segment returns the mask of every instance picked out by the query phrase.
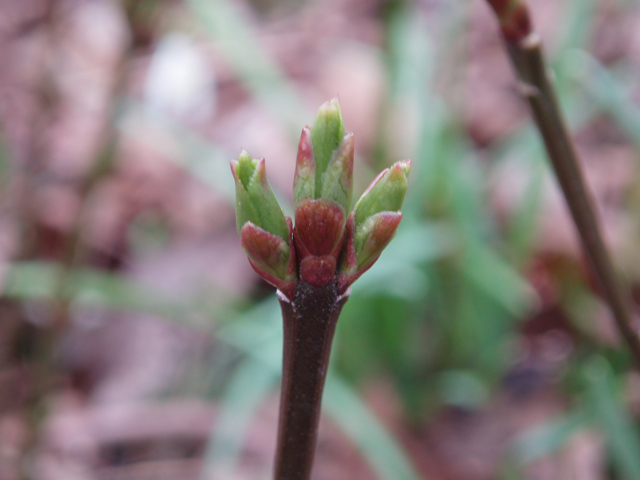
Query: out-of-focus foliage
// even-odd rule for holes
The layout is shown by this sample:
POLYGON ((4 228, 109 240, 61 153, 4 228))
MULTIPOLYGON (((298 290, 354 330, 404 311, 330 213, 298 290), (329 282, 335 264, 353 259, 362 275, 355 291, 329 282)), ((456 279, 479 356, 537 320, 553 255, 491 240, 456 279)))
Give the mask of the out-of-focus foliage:
MULTIPOLYGON (((312 122, 314 107, 339 94, 347 127, 356 133, 355 199, 378 171, 405 157, 413 161, 400 229, 375 266, 356 283, 340 319, 324 401, 326 417, 361 455, 372 478, 535 478, 544 468, 569 471, 578 478, 588 456, 591 478, 640 478, 640 442, 637 424, 640 384, 589 271, 500 42, 494 18, 481 0, 446 2, 322 2, 187 0, 180 2, 97 2, 87 10, 43 9, 30 28, 51 40, 32 43, 60 61, 38 61, 39 74, 16 62, 23 44, 9 55, 10 41, 0 48, 6 67, 0 68, 0 88, 9 93, 19 79, 32 96, 8 95, 2 114, 0 241, 4 323, 11 348, 0 349, 0 372, 15 372, 14 365, 57 361, 34 353, 53 330, 74 390, 94 367, 74 358, 71 339, 128 319, 135 325, 147 319, 206 338, 207 347, 184 355, 188 360, 154 387, 133 388, 135 400, 198 397, 214 404, 218 416, 204 442, 202 478, 262 478, 268 475, 271 437, 253 430, 277 394, 281 357, 281 321, 274 293, 258 282, 242 256, 233 221, 233 183, 227 164, 243 147, 255 158, 266 157, 276 197, 288 216, 292 214, 290 194, 296 142, 303 124, 312 122), (83 65, 86 93, 66 69, 84 55, 56 22, 75 11, 110 25, 100 46, 111 76, 103 85, 89 75, 91 64, 83 65), (254 448, 255 470, 247 474, 247 448, 254 448), (490 465, 475 477, 469 465, 490 465)), ((530 1, 553 70, 555 81, 598 205, 616 266, 638 297, 640 237, 640 112, 637 80, 639 7, 629 0, 530 1)), ((120 391, 94 371, 82 401, 97 407, 120 391)), ((114 342, 105 334, 104 345, 119 357, 127 338, 114 342)), ((9 411, 0 400, 0 420, 9 411)))

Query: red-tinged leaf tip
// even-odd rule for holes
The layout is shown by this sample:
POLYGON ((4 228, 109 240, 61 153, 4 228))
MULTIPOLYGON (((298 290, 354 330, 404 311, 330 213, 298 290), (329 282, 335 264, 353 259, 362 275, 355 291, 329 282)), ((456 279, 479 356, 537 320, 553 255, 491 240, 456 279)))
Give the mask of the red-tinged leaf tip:
POLYGON ((262 187, 266 189, 270 189, 271 188, 268 182, 266 174, 266 166, 264 158, 260 158, 257 162, 255 169, 255 176, 259 181, 262 187))
POLYGON ((297 204, 301 198, 306 197, 313 199, 316 195, 315 188, 315 161, 311 138, 311 133, 310 129, 307 125, 302 131, 299 143, 295 169, 293 190, 294 194, 294 204, 297 204))
POLYGON ((375 226, 372 231, 369 237, 370 241, 378 245, 384 242, 388 242, 392 238, 396 231, 402 218, 402 212, 382 212, 374 216, 374 222, 375 226))
POLYGON ((304 198, 295 209, 295 229, 294 238, 299 257, 302 261, 307 255, 319 256, 332 255, 337 256, 342 245, 345 223, 345 213, 341 206, 329 200, 324 199, 312 200, 304 198))
POLYGON ((337 276, 337 285, 339 294, 344 294, 348 288, 352 284, 376 262, 384 249, 392 239, 402 218, 401 212, 382 212, 372 217, 354 233, 352 227, 355 223, 350 216, 347 226, 345 248, 337 276))
POLYGON ((233 160, 231 161, 230 162, 230 166, 232 174, 236 183, 241 183, 237 173, 236 167, 237 161, 233 160))
POLYGON ((311 256, 304 259, 300 264, 300 279, 307 283, 317 287, 323 286, 327 284, 335 277, 336 265, 336 261, 334 257, 330 256, 325 256, 317 257, 311 256))
POLYGON ((411 169, 412 163, 413 162, 409 159, 399 161, 394 164, 393 168, 397 168, 401 169, 404 173, 405 177, 408 177, 409 174, 411 169))

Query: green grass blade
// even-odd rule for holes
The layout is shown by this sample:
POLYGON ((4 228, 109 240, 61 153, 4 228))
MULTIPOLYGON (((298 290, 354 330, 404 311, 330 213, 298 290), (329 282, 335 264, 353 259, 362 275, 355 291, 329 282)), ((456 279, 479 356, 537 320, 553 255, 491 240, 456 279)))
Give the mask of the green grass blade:
POLYGON ((509 250, 510 256, 514 262, 516 267, 523 265, 529 258, 533 252, 535 236, 537 232, 536 228, 538 223, 539 213, 542 197, 542 193, 545 176, 545 169, 542 162, 532 162, 531 164, 523 167, 527 169, 529 173, 529 179, 522 196, 520 204, 516 209, 510 220, 509 228, 506 239, 509 246, 509 250))
POLYGON ((614 465, 624 478, 633 479, 640 479, 640 437, 632 419, 626 410, 620 398, 620 392, 610 365, 604 357, 596 357, 587 364, 584 369, 584 377, 587 388, 587 395, 594 415, 607 439, 614 465))
POLYGON ((144 286, 119 274, 88 268, 83 268, 65 272, 60 264, 53 262, 25 261, 10 264, 6 275, 3 294, 7 297, 22 300, 54 300, 59 293, 72 300, 73 305, 127 310, 158 315, 162 317, 197 325, 196 318, 205 315, 209 316, 213 313, 206 306, 204 312, 192 302, 188 302, 148 286, 144 286), (60 289, 59 281, 63 283, 60 289))
POLYGON ((205 451, 204 462, 201 479, 206 480, 213 478, 227 479, 238 465, 242 451, 242 446, 252 421, 255 417, 260 407, 277 382, 278 376, 273 369, 260 362, 248 357, 234 372, 225 391, 219 400, 219 410, 210 439, 205 451))
MULTIPOLYGON (((223 403, 223 414, 230 416, 218 429, 221 444, 214 437, 208 453, 216 459, 225 452, 235 458, 245 429, 265 393, 281 375, 282 339, 280 310, 277 300, 274 296, 219 328, 214 334, 218 339, 243 351, 253 360, 232 379, 223 403), (250 395, 241 400, 242 393, 246 394, 250 391, 250 395), (226 435, 235 430, 235 436, 226 435)), ((372 464, 383 479, 417 479, 409 461, 404 455, 401 448, 359 398, 357 394, 335 376, 329 377, 324 399, 328 414, 334 416, 338 424, 343 426, 346 433, 372 464)), ((123 308, 158 314, 164 318, 182 321, 195 315, 191 305, 168 300, 164 294, 141 286, 121 276, 90 269, 83 269, 69 274, 66 293, 88 305, 110 308, 123 308)), ((20 262, 12 265, 6 278, 5 295, 16 299, 53 299, 61 269, 60 264, 40 262, 20 262)))
POLYGON ((242 17, 234 4, 226 0, 189 0, 188 4, 195 16, 202 24, 210 36, 245 84, 260 101, 298 136, 301 126, 312 116, 296 93, 297 90, 265 49, 248 23, 242 17))
POLYGON ((327 380, 323 402, 325 410, 350 438, 365 457, 380 479, 387 480, 418 480, 420 477, 403 451, 401 447, 369 410, 356 393, 345 383, 336 376, 330 375, 327 380))
POLYGON ((552 420, 541 425, 537 425, 527 430, 521 434, 515 439, 511 448, 512 453, 520 464, 524 464, 529 463, 554 453, 563 447, 581 427, 585 425, 587 417, 584 411, 579 410, 568 414, 560 418, 552 420))
POLYGON ((489 248, 479 243, 473 242, 468 242, 466 257, 461 266, 464 273, 478 288, 500 305, 511 315, 517 318, 522 318, 530 309, 538 298, 536 292, 527 280, 489 248))
POLYGON ((640 109, 631 98, 626 88, 615 78, 613 74, 592 56, 585 51, 574 52, 569 61, 574 73, 574 79, 580 83, 587 91, 592 100, 615 121, 637 148, 640 148, 640 109))

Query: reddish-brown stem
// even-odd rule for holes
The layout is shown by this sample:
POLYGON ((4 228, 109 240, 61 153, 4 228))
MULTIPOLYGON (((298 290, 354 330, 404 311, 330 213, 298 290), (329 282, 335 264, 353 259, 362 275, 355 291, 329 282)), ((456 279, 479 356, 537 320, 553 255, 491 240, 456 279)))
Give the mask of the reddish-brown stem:
POLYGON ((518 13, 518 18, 529 18, 528 8, 523 0, 488 0, 489 4, 493 7, 500 21, 508 52, 516 71, 522 82, 522 91, 529 102, 534 119, 542 137, 557 178, 563 192, 582 242, 585 251, 604 295, 611 308, 614 318, 622 337, 627 344, 638 366, 640 366, 640 338, 634 326, 634 318, 630 296, 628 289, 616 276, 614 268, 604 242, 593 204, 592 197, 583 175, 573 143, 559 107, 554 88, 547 71, 539 36, 532 30, 530 21, 518 23, 515 19, 514 12, 518 13), (510 28, 518 25, 523 28, 510 28), (512 35, 515 30, 518 34, 512 35))
POLYGON ((338 295, 337 286, 335 280, 322 287, 316 287, 300 280, 296 289, 294 300, 290 302, 282 296, 280 300, 284 323, 284 340, 283 367, 278 438, 274 472, 274 480, 309 480, 315 451, 320 414, 322 394, 331 350, 331 346, 338 318, 347 297, 338 295))

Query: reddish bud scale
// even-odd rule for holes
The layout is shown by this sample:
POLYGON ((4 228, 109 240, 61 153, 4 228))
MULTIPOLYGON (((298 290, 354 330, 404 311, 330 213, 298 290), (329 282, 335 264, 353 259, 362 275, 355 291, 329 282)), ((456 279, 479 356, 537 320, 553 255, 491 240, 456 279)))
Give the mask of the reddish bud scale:
POLYGON ((355 211, 350 215, 346 227, 346 239, 341 260, 340 269, 337 276, 338 290, 341 295, 364 273, 373 266, 394 236, 402 218, 402 213, 385 211, 375 215, 370 220, 370 225, 365 225, 366 239, 362 242, 358 242, 358 232, 355 228, 355 211), (360 254, 356 254, 356 242, 363 243, 357 246, 360 254))
POLYGON ((487 0, 490 5, 494 10, 499 20, 503 35, 508 42, 518 42, 530 34, 532 30, 532 25, 527 5, 522 0, 487 0))
MULTIPOLYGON (((377 260, 384 249, 389 243, 395 234, 402 218, 402 212, 395 212, 385 211, 377 214, 370 218, 371 228, 366 228, 368 225, 363 226, 366 232, 366 237, 362 245, 358 245, 361 258, 359 262, 359 266, 360 274, 369 268, 377 260)), ((359 232, 356 232, 356 238, 359 232)))
POLYGON ((316 287, 321 287, 326 285, 335 278, 336 272, 336 267, 337 263, 335 258, 330 256, 323 256, 319 257, 315 256, 310 256, 301 261, 299 270, 300 278, 307 283, 316 287))
POLYGON ((286 217, 290 240, 288 245, 278 236, 270 233, 250 222, 246 223, 240 231, 241 245, 247 254, 251 266, 261 277, 284 293, 288 298, 293 299, 296 283, 296 266, 295 251, 292 238, 292 222, 290 218, 286 217), (273 265, 285 265, 284 271, 275 271, 273 265))
POLYGON ((241 245, 251 257, 259 259, 269 265, 274 265, 280 263, 285 256, 284 246, 286 245, 281 238, 266 231, 249 222, 244 225, 241 231, 241 245))
POLYGON ((294 237, 302 258, 311 255, 315 256, 334 255, 340 246, 345 224, 345 214, 340 206, 324 199, 312 200, 304 199, 295 210, 295 232, 294 237))
POLYGON ((343 250, 341 261, 341 268, 337 276, 337 282, 338 292, 341 294, 345 293, 348 287, 357 279, 356 275, 357 269, 357 258, 354 245, 355 223, 355 212, 351 212, 346 223, 345 238, 345 244, 343 250))
POLYGON ((501 28, 503 35, 508 42, 516 43, 527 37, 532 31, 532 24, 528 9, 525 4, 521 3, 513 10, 507 19, 501 22, 501 28))
POLYGON ((520 0, 487 0, 490 5, 494 10, 499 18, 503 18, 513 7, 515 5, 520 3, 520 0))
POLYGON ((303 197, 295 211, 294 243, 300 264, 299 274, 302 280, 315 286, 321 286, 325 285, 334 278, 336 267, 344 241, 345 221, 345 215, 342 207, 334 202, 325 199, 311 200, 303 197))

